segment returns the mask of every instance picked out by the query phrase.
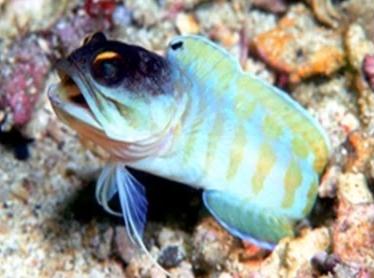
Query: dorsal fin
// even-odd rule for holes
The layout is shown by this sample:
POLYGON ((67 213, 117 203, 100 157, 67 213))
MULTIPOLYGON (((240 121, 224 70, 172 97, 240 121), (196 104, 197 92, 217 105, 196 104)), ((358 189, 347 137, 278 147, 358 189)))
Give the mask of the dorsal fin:
MULTIPOLYGON (((167 60, 175 64, 194 79, 193 82, 200 82, 204 85, 204 89, 208 89, 218 85, 221 88, 227 87, 233 80, 233 76, 237 75, 240 71, 240 64, 225 50, 204 37, 196 36, 176 36, 169 44, 167 52, 167 60)), ((218 93, 225 90, 213 90, 218 93)))

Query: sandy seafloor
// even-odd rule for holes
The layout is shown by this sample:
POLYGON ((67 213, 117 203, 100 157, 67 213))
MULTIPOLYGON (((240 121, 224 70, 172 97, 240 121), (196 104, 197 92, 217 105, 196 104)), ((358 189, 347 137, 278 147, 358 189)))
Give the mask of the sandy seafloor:
POLYGON ((319 188, 319 197, 311 216, 300 224, 297 237, 283 239, 271 253, 253 247, 234 238, 224 231, 203 208, 198 191, 141 173, 135 173, 146 186, 149 199, 149 219, 144 238, 147 246, 155 258, 176 277, 374 277, 374 203, 373 199, 374 157, 374 8, 372 0, 310 1, 259 0, 253 1, 206 1, 200 0, 178 1, 108 1, 0 0, 0 277, 165 277, 144 255, 132 247, 125 233, 122 221, 105 213, 94 200, 94 183, 107 156, 99 150, 88 151, 79 141, 75 133, 56 118, 46 97, 47 87, 57 79, 53 71, 54 62, 80 45, 83 36, 102 29, 109 37, 137 44, 162 54, 169 40, 177 34, 201 34, 219 43, 239 59, 244 69, 286 90, 321 122, 332 142, 332 155, 319 188))

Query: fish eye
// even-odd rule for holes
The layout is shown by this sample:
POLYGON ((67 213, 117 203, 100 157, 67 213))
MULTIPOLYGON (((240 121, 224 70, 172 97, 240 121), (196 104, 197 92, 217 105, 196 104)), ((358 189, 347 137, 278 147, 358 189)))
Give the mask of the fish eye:
POLYGON ((91 66, 92 74, 95 80, 103 85, 109 86, 118 84, 119 82, 123 80, 125 71, 124 69, 125 65, 125 61, 122 55, 116 52, 112 51, 105 51, 100 53, 94 58, 91 66))

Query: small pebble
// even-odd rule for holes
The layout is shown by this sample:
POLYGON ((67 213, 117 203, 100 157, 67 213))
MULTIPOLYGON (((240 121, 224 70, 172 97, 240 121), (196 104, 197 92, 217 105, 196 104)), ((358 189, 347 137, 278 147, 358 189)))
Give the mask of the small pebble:
POLYGON ((285 0, 252 0, 251 2, 254 7, 262 9, 266 11, 272 12, 275 13, 282 13, 286 11, 287 7, 287 1, 285 0))
POLYGON ((131 11, 124 6, 122 5, 118 5, 115 9, 112 16, 112 20, 114 24, 114 25, 124 27, 122 28, 126 28, 126 26, 130 25, 132 20, 132 15, 131 11))
POLYGON ((179 31, 182 35, 189 34, 196 34, 200 31, 200 27, 196 19, 193 15, 184 13, 179 13, 177 16, 176 21, 176 25, 179 31))
POLYGON ((182 262, 185 257, 184 251, 178 246, 169 246, 162 250, 161 249, 161 253, 158 258, 158 263, 162 266, 166 268, 171 268, 176 267, 182 262))
POLYGON ((205 270, 213 269, 217 269, 224 264, 230 253, 233 247, 235 242, 233 237, 225 230, 211 217, 207 217, 199 224, 195 230, 193 238, 193 243, 195 251, 193 255, 194 259, 196 265, 205 270))
POLYGON ((335 267, 340 261, 338 257, 334 255, 330 255, 323 251, 318 253, 312 258, 311 262, 314 267, 318 270, 320 274, 323 274, 332 273, 335 267))
POLYGON ((126 232, 125 227, 121 225, 122 226, 116 226, 114 229, 114 250, 116 254, 120 257, 120 259, 127 263, 129 263, 133 257, 137 254, 137 249, 131 242, 126 232))

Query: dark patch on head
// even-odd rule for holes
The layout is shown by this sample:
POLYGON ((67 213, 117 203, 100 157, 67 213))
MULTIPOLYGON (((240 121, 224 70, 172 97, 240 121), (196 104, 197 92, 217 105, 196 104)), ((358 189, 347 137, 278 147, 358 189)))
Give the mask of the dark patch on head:
POLYGON ((93 34, 86 37, 83 42, 83 45, 89 44, 89 43, 93 44, 98 42, 102 42, 107 40, 105 34, 101 32, 97 32, 93 34))
POLYGON ((118 88, 119 93, 122 89, 136 93, 145 93, 153 95, 172 92, 170 78, 171 72, 168 63, 166 59, 141 47, 112 40, 107 40, 102 33, 97 33, 80 48, 74 51, 66 60, 70 67, 61 69, 69 74, 78 75, 70 71, 79 71, 79 78, 84 78, 89 81, 89 75, 99 84, 106 87, 113 87, 118 88))
POLYGON ((183 43, 184 42, 181 41, 171 44, 171 48, 174 50, 176 50, 183 47, 183 43))

